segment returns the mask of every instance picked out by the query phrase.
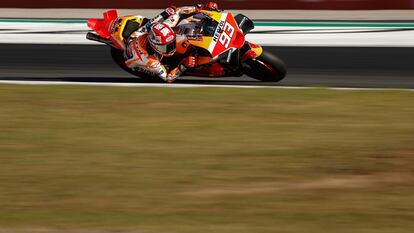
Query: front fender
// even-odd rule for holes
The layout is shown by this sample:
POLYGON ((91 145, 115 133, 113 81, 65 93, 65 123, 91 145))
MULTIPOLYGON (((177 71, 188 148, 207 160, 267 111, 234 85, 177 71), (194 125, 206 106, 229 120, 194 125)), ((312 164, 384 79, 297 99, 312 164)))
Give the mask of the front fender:
POLYGON ((243 62, 247 60, 254 59, 261 56, 263 54, 263 50, 262 46, 250 42, 246 42, 242 49, 241 50, 241 62, 243 62))

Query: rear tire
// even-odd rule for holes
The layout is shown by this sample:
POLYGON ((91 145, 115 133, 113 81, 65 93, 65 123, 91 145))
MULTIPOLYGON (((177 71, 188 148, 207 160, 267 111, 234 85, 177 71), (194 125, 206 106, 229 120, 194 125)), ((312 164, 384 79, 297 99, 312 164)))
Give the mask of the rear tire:
POLYGON ((265 82, 278 82, 282 80, 286 77, 287 73, 287 69, 285 63, 281 59, 274 55, 265 51, 263 51, 262 55, 254 59, 245 61, 242 65, 242 72, 252 78, 265 82))

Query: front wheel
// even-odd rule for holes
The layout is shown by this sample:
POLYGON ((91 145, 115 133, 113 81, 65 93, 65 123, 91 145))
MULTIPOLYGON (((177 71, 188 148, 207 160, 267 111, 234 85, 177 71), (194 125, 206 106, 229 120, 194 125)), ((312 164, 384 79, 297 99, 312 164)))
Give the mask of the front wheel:
POLYGON ((263 51, 262 55, 254 59, 249 60, 245 61, 242 65, 242 72, 252 78, 262 81, 267 82, 278 82, 282 80, 286 77, 287 73, 287 69, 285 63, 281 59, 274 55, 265 51, 263 51))

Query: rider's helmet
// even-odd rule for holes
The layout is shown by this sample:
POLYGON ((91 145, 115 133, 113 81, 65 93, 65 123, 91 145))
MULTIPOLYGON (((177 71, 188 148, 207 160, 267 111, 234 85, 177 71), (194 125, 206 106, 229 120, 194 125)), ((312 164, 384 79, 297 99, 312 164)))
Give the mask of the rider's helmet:
POLYGON ((148 39, 150 44, 155 51, 164 56, 172 56, 176 51, 176 35, 174 31, 167 24, 163 23, 157 23, 152 26, 149 32, 148 39))

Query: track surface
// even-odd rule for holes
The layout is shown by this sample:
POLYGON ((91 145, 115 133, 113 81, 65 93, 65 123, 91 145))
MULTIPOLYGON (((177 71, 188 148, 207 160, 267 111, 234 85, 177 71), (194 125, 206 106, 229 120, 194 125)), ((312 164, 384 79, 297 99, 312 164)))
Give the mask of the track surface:
MULTIPOLYGON (((311 47, 266 47, 268 51, 275 53, 285 61, 289 67, 289 76, 280 83, 263 83, 246 77, 214 79, 187 77, 176 82, 183 83, 234 85, 269 85, 292 86, 341 87, 367 87, 390 88, 414 88, 414 48, 377 48, 311 47)), ((118 68, 111 60, 108 48, 104 46, 72 45, 16 45, 0 44, 0 80, 28 80, 51 81, 100 82, 140 82, 140 79, 131 76, 118 68)))

